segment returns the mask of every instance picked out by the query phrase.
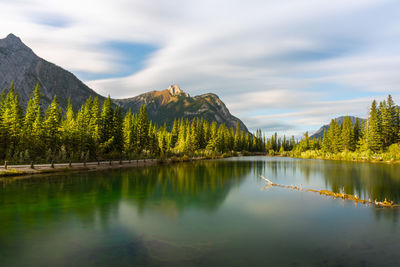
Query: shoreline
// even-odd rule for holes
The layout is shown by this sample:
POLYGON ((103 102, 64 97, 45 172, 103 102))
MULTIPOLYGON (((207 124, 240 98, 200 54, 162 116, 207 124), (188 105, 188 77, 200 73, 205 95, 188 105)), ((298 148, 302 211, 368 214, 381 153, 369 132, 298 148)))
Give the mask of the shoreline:
POLYGON ((333 161, 353 162, 364 163, 383 164, 400 164, 400 160, 380 160, 370 159, 372 160, 364 159, 340 159, 321 157, 301 157, 286 155, 276 155, 274 156, 281 157, 286 157, 302 159, 322 160, 333 161))
POLYGON ((111 165, 109 161, 94 162, 80 163, 72 163, 71 166, 67 163, 62 163, 54 164, 54 168, 49 164, 42 164, 34 165, 34 168, 31 168, 30 165, 9 165, 7 169, 3 167, 0 168, 0 179, 21 177, 30 176, 28 177, 39 175, 57 173, 85 172, 94 171, 100 171, 114 169, 130 168, 148 166, 158 165, 165 164, 169 164, 171 160, 162 161, 155 159, 140 159, 142 160, 120 161, 111 161, 111 165))
POLYGON ((50 164, 36 164, 32 169, 30 165, 9 165, 6 170, 3 165, 0 168, 0 179, 17 178, 29 177, 50 174, 68 173, 77 172, 104 171, 104 170, 119 169, 142 167, 160 165, 167 165, 175 163, 197 161, 215 159, 219 159, 238 156, 250 156, 261 155, 257 153, 249 155, 225 155, 210 157, 194 157, 190 158, 186 157, 173 157, 163 160, 152 158, 154 159, 147 159, 115 161, 107 161, 79 163, 70 163, 55 163, 53 168, 50 164))

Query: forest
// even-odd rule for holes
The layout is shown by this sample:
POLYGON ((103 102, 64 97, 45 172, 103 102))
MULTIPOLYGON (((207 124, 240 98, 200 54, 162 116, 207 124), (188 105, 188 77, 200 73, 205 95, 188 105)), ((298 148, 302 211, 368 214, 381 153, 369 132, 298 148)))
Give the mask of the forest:
POLYGON ((191 121, 176 118, 171 129, 164 125, 155 125, 150 121, 145 106, 141 106, 139 114, 135 114, 130 111, 123 112, 120 106, 115 106, 109 97, 101 104, 98 99, 89 97, 79 110, 74 111, 70 100, 65 111, 60 108, 56 95, 46 110, 42 109, 39 84, 35 87, 24 111, 20 104, 18 95, 12 83, 10 89, 1 93, 0 100, 0 160, 18 163, 59 161, 57 162, 121 159, 131 159, 156 157, 161 158, 172 156, 211 156, 243 151, 256 152, 265 150, 265 144, 259 129, 254 135, 240 130, 239 125, 229 129, 223 124, 219 125, 215 121, 211 122, 198 118, 191 121))
POLYGON ((346 117, 343 122, 339 125, 335 119, 331 120, 329 129, 324 131, 323 140, 310 139, 307 132, 304 136, 303 139, 294 146, 291 152, 285 154, 297 157, 338 159, 357 160, 370 159, 383 160, 400 160, 400 108, 394 102, 390 94, 386 100, 382 101, 378 104, 376 100, 371 103, 367 120, 363 122, 358 119, 353 123, 349 117, 346 117))

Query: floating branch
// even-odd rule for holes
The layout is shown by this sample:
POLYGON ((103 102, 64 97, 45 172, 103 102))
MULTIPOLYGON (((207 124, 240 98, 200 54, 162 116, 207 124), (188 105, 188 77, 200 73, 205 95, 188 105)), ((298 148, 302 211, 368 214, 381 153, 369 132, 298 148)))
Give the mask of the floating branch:
POLYGON ((357 195, 348 194, 342 193, 337 193, 327 190, 302 189, 301 187, 290 185, 291 186, 287 185, 276 184, 271 181, 265 177, 261 175, 258 175, 267 182, 269 186, 273 186, 301 191, 312 192, 318 193, 321 195, 330 196, 334 198, 334 199, 339 198, 346 199, 354 202, 357 203, 369 204, 381 207, 388 207, 395 208, 393 207, 398 207, 400 206, 393 203, 395 202, 385 200, 381 202, 377 201, 378 200, 372 201, 371 199, 367 200, 360 199, 357 195))

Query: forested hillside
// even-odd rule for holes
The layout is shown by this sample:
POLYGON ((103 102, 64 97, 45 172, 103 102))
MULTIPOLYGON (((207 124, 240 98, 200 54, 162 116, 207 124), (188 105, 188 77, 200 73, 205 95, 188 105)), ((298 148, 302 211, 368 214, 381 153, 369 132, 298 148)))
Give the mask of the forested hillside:
POLYGON ((0 159, 15 162, 27 162, 72 161, 150 157, 164 157, 174 155, 186 155, 190 156, 209 155, 218 155, 225 152, 242 151, 264 151, 265 146, 259 129, 256 135, 251 135, 246 131, 242 131, 238 122, 235 128, 229 128, 222 124, 218 125, 215 121, 211 123, 203 119, 196 118, 190 121, 178 118, 174 120, 172 130, 168 131, 166 126, 153 124, 148 117, 146 106, 142 105, 138 113, 129 112, 124 113, 120 106, 114 106, 110 98, 105 99, 101 109, 98 97, 89 97, 79 109, 75 111, 70 100, 63 116, 56 94, 46 110, 41 107, 42 97, 38 84, 29 99, 25 113, 20 104, 18 95, 13 84, 7 94, 3 91, 0 97, 0 159))

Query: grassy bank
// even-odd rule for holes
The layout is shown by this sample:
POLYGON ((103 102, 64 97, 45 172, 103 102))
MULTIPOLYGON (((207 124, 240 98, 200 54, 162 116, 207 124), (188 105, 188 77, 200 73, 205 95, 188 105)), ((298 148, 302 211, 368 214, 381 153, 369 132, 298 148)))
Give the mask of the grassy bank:
POLYGON ((349 161, 372 162, 398 163, 400 163, 400 151, 397 151, 397 149, 393 149, 385 152, 372 152, 371 150, 363 151, 344 151, 337 153, 333 153, 325 152, 321 150, 317 150, 297 151, 290 151, 278 153, 276 155, 285 156, 298 158, 311 159, 339 160, 349 161))

